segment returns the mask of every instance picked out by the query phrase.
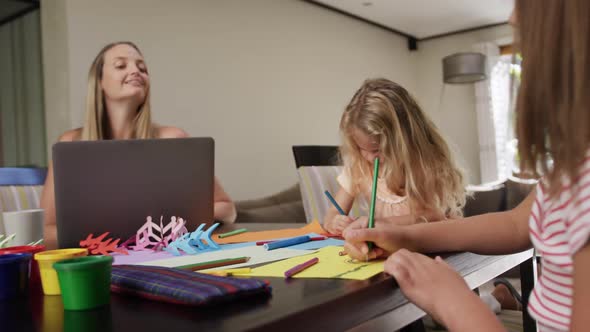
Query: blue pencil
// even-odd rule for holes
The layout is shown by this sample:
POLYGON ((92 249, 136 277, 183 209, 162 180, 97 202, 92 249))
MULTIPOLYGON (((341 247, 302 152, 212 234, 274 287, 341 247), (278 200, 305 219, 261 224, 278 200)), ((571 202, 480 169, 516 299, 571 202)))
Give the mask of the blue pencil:
POLYGON ((302 236, 271 242, 263 245, 266 250, 272 250, 276 249, 295 245, 303 243, 308 242, 311 240, 310 236, 306 235, 302 236))
POLYGON ((325 193, 326 197, 327 196, 330 201, 338 211, 341 215, 346 215, 346 214, 343 210, 339 205, 337 202, 330 193, 330 192, 326 190, 325 193))

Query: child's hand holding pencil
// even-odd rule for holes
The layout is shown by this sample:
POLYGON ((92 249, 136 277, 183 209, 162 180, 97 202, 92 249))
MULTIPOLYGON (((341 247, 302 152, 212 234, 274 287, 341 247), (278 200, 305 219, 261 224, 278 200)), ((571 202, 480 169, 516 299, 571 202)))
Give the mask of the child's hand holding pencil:
POLYGON ((336 215, 330 222, 326 222, 324 225, 325 230, 331 234, 336 235, 341 235, 345 228, 347 227, 354 222, 354 219, 348 216, 344 215, 336 215))
POLYGON ((368 224, 368 217, 361 217, 354 222, 342 233, 345 240, 345 250, 350 257, 362 261, 373 259, 386 257, 402 248, 406 248, 410 250, 414 250, 407 231, 412 227, 405 226, 398 226, 390 224, 384 224, 376 223, 374 228, 367 228, 368 224), (374 242, 373 248, 369 250, 367 242, 374 242))
POLYGON ((329 221, 327 221, 324 225, 325 230, 332 234, 337 235, 341 235, 345 228, 349 226, 354 220, 354 219, 348 216, 346 212, 342 209, 330 192, 326 190, 324 193, 333 206, 335 207, 339 214, 329 221))

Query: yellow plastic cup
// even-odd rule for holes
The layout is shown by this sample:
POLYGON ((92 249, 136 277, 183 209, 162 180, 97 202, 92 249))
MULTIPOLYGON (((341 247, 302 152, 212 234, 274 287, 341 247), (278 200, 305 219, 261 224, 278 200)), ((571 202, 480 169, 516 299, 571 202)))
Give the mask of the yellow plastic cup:
POLYGON ((42 287, 45 295, 61 295, 61 290, 59 284, 58 277, 53 265, 56 262, 77 257, 87 256, 88 252, 86 248, 72 248, 70 249, 62 249, 45 251, 35 254, 34 258, 38 262, 41 278, 42 287))

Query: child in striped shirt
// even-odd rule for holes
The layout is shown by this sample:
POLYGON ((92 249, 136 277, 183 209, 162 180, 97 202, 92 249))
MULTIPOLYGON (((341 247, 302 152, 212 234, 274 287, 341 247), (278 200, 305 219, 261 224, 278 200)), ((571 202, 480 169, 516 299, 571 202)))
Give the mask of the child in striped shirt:
POLYGON ((409 299, 445 325, 451 331, 504 331, 502 325, 477 296, 467 288, 463 279, 440 258, 432 259, 414 252, 470 251, 482 254, 504 254, 518 252, 534 246, 542 256, 542 270, 529 300, 528 311, 537 322, 540 331, 590 331, 590 92, 590 1, 586 0, 529 0, 516 0, 516 6, 510 22, 515 26, 523 58, 522 81, 517 103, 517 135, 522 169, 542 177, 536 189, 517 207, 510 211, 487 214, 469 218, 408 226, 397 226, 390 224, 377 224, 374 229, 366 229, 362 223, 354 223, 344 231, 347 253, 355 258, 376 257, 391 254, 385 265, 386 271, 395 277, 402 290, 409 299), (373 241, 378 247, 370 251, 364 241, 373 241))

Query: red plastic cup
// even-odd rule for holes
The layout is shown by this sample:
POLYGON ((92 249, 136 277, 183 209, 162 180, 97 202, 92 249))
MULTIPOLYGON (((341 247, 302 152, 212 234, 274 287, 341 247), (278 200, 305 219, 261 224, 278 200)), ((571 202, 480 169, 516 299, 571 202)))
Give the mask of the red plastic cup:
MULTIPOLYGON (((33 257, 35 253, 43 251, 46 249, 44 245, 26 245, 24 246, 16 246, 4 248, 0 248, 0 255, 8 254, 25 253, 30 253, 33 257)), ((30 282, 31 290, 41 290, 41 282, 38 262, 31 258, 30 282)))

